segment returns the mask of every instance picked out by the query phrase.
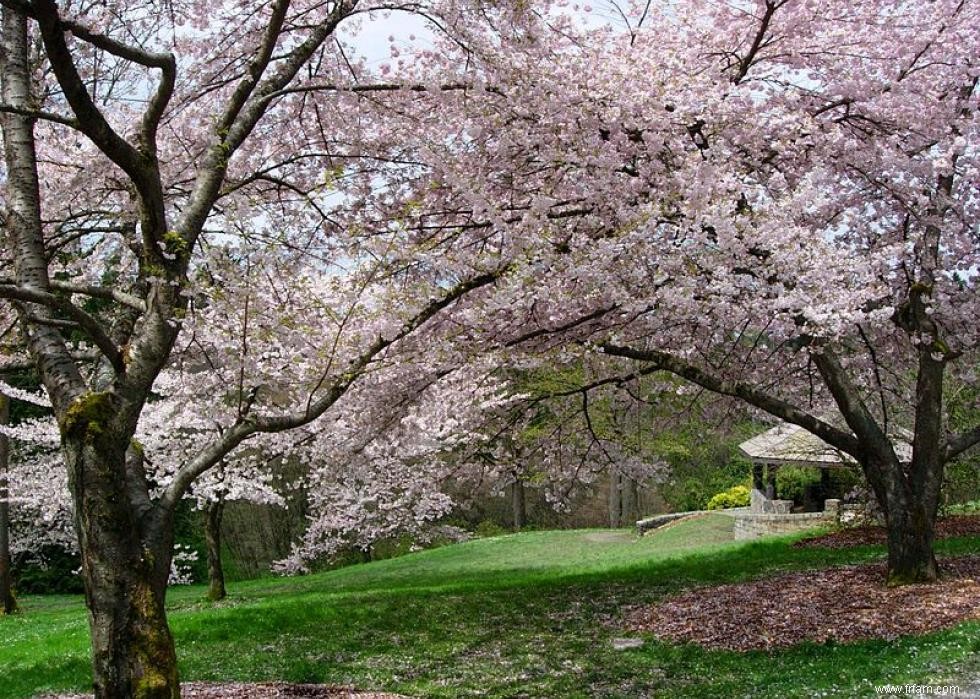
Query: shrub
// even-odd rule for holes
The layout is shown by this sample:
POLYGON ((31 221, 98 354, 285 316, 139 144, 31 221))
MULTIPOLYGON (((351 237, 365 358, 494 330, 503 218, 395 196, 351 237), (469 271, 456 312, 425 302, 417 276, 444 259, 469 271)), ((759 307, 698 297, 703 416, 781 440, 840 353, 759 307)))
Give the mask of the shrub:
POLYGON ((669 475, 666 481, 658 486, 658 493, 666 502, 668 511, 703 510, 712 496, 737 484, 743 484, 751 473, 752 465, 738 450, 739 443, 758 431, 758 426, 748 422, 730 426, 724 430, 700 420, 691 420, 687 425, 659 432, 647 447, 649 452, 670 466, 669 475))
POLYGON ((494 521, 489 519, 487 519, 480 522, 475 529, 474 533, 477 537, 486 538, 497 536, 509 533, 509 531, 494 521))
POLYGON ((980 500, 974 500, 966 502, 949 505, 944 508, 944 512, 947 514, 980 514, 980 500))
POLYGON ((79 556, 56 545, 44 545, 40 550, 14 556, 13 568, 16 590, 22 594, 76 594, 84 591, 83 580, 77 573, 81 564, 79 556))
POLYGON ((709 510, 714 510, 748 506, 750 502, 750 491, 746 486, 738 485, 712 496, 705 507, 709 510))
POLYGON ((821 481, 820 469, 810 467, 804 467, 782 466, 776 470, 776 492, 779 499, 792 500, 797 503, 803 503, 806 497, 807 489, 818 486, 821 481))

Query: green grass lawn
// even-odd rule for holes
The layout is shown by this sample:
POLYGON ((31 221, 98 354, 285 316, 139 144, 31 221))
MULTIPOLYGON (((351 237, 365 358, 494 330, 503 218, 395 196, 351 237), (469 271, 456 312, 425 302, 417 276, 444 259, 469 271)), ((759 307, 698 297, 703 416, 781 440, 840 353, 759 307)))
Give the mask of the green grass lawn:
MULTIPOLYGON (((883 556, 882 548, 868 547, 836 552, 791 548, 791 537, 744 544, 731 541, 731 520, 721 514, 688 520, 638 540, 623 529, 534 532, 490 538, 299 578, 261 580, 231 584, 229 599, 219 604, 203 603, 204 587, 175 588, 169 596, 169 616, 176 638, 183 680, 278 680, 348 684, 364 689, 386 689, 420 697, 746 697, 874 696, 873 684, 966 684, 966 676, 980 672, 980 623, 969 623, 931 636, 847 645, 803 646, 781 652, 740 654, 661 644, 648 637, 641 648, 617 652, 611 640, 627 635, 616 627, 623 606, 648 602, 691 585, 729 582, 784 570, 872 560, 883 556)), ((81 599, 74 597, 28 597, 21 600, 23 614, 0 620, 0 698, 19 698, 50 690, 83 689, 89 684, 88 633, 81 599)), ((980 538, 941 542, 941 553, 980 551, 980 538)))

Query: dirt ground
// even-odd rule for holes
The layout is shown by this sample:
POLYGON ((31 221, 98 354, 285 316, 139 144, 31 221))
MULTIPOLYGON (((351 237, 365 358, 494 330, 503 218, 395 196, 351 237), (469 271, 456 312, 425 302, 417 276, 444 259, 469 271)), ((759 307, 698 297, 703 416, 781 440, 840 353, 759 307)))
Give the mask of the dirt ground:
POLYGON ((947 628, 967 620, 980 619, 980 555, 939 560, 943 578, 939 583, 886 588, 884 564, 849 566, 777 575, 743 583, 695 588, 658 604, 628 609, 625 616, 627 630, 653 633, 657 638, 674 643, 694 643, 706 648, 742 651, 787 647, 806 641, 844 643, 867 639, 893 639, 899 636, 923 634, 947 628))
MULTIPOLYGON (((863 545, 882 545, 886 543, 886 532, 884 527, 867 525, 847 528, 826 534, 800 540, 793 545, 802 548, 813 548, 817 547, 838 549, 863 545)), ((973 536, 980 535, 980 515, 959 515, 944 518, 937 521, 936 528, 936 539, 942 539, 961 536, 973 536)))
MULTIPOLYGON (((181 689, 182 699, 406 699, 401 695, 387 693, 361 692, 349 688, 321 685, 275 683, 183 683, 181 689)), ((74 695, 47 695, 36 699, 91 699, 91 695, 72 694, 74 695)))

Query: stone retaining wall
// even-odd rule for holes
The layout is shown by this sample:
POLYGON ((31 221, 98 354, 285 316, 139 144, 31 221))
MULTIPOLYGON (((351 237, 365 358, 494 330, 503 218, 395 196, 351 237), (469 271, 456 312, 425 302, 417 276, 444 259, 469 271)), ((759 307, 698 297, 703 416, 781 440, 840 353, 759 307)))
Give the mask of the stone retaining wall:
POLYGON ((739 540, 752 539, 768 535, 793 533, 821 526, 830 526, 836 524, 837 520, 834 512, 817 512, 786 514, 759 514, 747 513, 736 515, 734 519, 734 539, 739 540))
POLYGON ((794 533, 818 527, 825 527, 838 525, 849 510, 849 506, 842 506, 839 499, 827 499, 824 504, 824 510, 820 512, 792 513, 788 512, 790 501, 765 501, 764 506, 756 502, 757 510, 753 511, 752 507, 744 507, 710 511, 696 511, 662 514, 636 522, 637 534, 642 534, 683 518, 705 514, 721 514, 731 516, 734 521, 733 531, 735 540, 745 540, 758 538, 763 536, 794 533))
POLYGON ((637 521, 635 525, 637 534, 641 535, 675 521, 690 517, 709 514, 714 515, 723 515, 736 516, 737 514, 750 511, 748 507, 741 507, 718 510, 700 510, 669 513, 654 516, 637 521))
POLYGON ((708 511, 686 511, 684 512, 670 513, 658 515, 637 521, 635 525, 637 534, 642 535, 649 531, 659 528, 671 522, 688 517, 706 513, 708 511))

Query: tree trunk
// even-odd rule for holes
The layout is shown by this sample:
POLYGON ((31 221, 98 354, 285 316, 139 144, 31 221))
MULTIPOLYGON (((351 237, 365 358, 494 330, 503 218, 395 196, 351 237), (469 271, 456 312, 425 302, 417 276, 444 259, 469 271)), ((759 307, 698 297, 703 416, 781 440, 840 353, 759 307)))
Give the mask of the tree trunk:
POLYGON ((625 526, 634 522, 638 519, 637 512, 637 505, 638 487, 636 481, 628 476, 621 475, 621 525, 625 526))
POLYGON ((525 527, 527 518, 526 511, 526 494, 523 480, 519 475, 515 474, 515 479, 511 487, 511 492, 513 523, 513 527, 515 531, 519 531, 525 527))
POLYGON ((224 506, 223 500, 219 499, 208 504, 204 511, 205 529, 205 537, 207 552, 207 561, 209 581, 208 598, 213 601, 218 601, 226 598, 226 591, 221 554, 221 528, 224 506))
POLYGON ((929 516, 920 503, 913 503, 909 508, 889 508, 886 515, 888 536, 888 586, 895 586, 905 584, 935 582, 938 578, 938 568, 933 549, 934 537, 934 518, 929 516))
POLYGON ((621 525, 621 508, 622 504, 620 488, 621 488, 621 476, 617 468, 610 466, 609 471, 609 491, 608 495, 609 527, 618 529, 621 525))
POLYGON ((63 424, 63 446, 74 503, 93 650, 93 676, 96 699, 177 699, 179 695, 175 650, 164 607, 173 543, 172 518, 146 501, 144 512, 127 487, 126 442, 117 435, 111 435, 107 425, 88 413, 75 424, 63 424))
MULTIPOLYGON (((0 606, 3 614, 13 614, 17 608, 13 590, 9 536, 9 499, 8 479, 9 455, 9 440, 5 434, 0 433, 0 606)), ((5 425, 9 423, 9 399, 0 393, 0 424, 5 425)))
POLYGON ((887 581, 890 586, 933 582, 938 579, 938 568, 933 549, 935 520, 938 502, 938 488, 931 484, 931 478, 942 478, 942 464, 928 476, 925 486, 919 489, 910 484, 903 465, 895 457, 884 463, 871 460, 861 465, 866 477, 885 516, 887 533, 888 559, 887 581))

